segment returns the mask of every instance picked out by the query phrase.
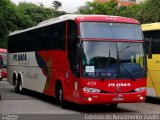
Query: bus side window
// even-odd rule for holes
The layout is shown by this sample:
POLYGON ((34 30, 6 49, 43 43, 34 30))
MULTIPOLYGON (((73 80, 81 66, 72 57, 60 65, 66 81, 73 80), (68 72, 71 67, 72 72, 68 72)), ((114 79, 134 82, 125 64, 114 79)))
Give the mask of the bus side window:
POLYGON ((152 59, 150 58, 152 58, 152 54, 159 54, 160 52, 160 37, 159 30, 155 30, 151 31, 144 31, 143 34, 144 32, 144 36, 146 43, 146 47, 145 45, 146 49, 146 50, 148 54, 148 58, 152 59))

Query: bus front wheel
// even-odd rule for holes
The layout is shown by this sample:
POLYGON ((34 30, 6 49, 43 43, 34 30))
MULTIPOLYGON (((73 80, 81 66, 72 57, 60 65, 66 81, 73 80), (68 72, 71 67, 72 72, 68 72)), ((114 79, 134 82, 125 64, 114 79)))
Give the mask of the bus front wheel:
POLYGON ((59 86, 57 90, 57 98, 59 103, 61 107, 62 108, 66 108, 67 104, 66 106, 66 100, 65 102, 64 97, 63 93, 64 95, 62 86, 59 86))
POLYGON ((113 109, 117 108, 118 104, 116 103, 114 104, 109 104, 109 108, 112 109, 113 109))

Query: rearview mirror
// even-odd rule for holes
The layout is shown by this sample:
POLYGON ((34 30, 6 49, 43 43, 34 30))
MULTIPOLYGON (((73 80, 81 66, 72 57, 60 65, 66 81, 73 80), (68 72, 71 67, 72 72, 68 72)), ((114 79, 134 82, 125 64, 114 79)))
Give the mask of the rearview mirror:
POLYGON ((152 59, 152 38, 145 38, 146 45, 147 49, 148 57, 150 59, 152 59))

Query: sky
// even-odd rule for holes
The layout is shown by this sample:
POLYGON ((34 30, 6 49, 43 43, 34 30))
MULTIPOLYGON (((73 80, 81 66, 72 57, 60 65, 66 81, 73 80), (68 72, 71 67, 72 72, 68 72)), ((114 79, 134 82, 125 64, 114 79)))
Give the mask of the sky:
MULTIPOLYGON (((58 10, 60 10, 70 13, 76 12, 78 7, 81 6, 82 6, 86 3, 84 2, 90 1, 90 2, 94 0, 56 0, 62 3, 62 7, 58 10)), ((36 4, 40 4, 41 3, 46 7, 51 7, 52 6, 52 2, 55 0, 10 0, 16 4, 18 4, 18 3, 23 1, 27 2, 31 2, 36 4)))

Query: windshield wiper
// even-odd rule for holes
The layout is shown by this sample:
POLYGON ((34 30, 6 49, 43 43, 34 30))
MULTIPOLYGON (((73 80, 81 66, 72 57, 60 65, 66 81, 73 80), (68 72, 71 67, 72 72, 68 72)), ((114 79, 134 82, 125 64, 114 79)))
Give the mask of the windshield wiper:
POLYGON ((116 43, 116 47, 117 59, 117 77, 119 77, 120 71, 120 62, 118 49, 117 42, 116 43))
POLYGON ((137 81, 136 80, 130 71, 125 67, 121 65, 120 64, 120 68, 124 69, 129 75, 133 81, 137 81))

